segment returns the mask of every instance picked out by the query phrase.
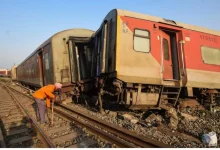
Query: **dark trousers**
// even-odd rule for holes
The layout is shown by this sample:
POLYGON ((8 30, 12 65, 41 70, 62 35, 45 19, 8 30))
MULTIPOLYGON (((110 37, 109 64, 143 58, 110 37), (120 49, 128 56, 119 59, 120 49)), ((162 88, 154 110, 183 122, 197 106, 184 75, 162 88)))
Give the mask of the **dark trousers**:
POLYGON ((36 113, 38 120, 39 118, 41 123, 45 123, 45 117, 46 107, 45 100, 43 100, 35 98, 35 101, 37 105, 36 113))

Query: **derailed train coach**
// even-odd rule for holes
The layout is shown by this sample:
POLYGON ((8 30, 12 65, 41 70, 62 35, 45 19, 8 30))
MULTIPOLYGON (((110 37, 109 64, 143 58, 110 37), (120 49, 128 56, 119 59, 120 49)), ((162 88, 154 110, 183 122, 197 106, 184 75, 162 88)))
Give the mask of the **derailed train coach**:
POLYGON ((20 64, 17 66, 16 71, 17 75, 16 76, 17 80, 23 84, 28 86, 31 88, 37 89, 45 85, 52 84, 59 82, 63 84, 61 100, 71 100, 71 91, 73 91, 76 82, 74 74, 77 74, 76 64, 72 62, 73 60, 72 56, 73 50, 77 47, 80 54, 83 53, 84 61, 89 59, 87 59, 88 55, 84 55, 84 51, 90 51, 90 38, 94 32, 92 30, 84 29, 68 29, 70 30, 65 30, 55 34, 43 43, 29 56, 20 64), (68 44, 70 40, 74 49, 68 44))
POLYGON ((167 108, 167 106, 176 107, 178 103, 179 98, 199 98, 200 102, 212 110, 217 110, 220 102, 219 96, 220 82, 220 32, 199 27, 176 22, 175 21, 119 9, 114 9, 107 14, 102 23, 99 29, 94 35, 94 45, 92 71, 92 76, 97 77, 97 82, 99 89, 99 100, 102 108, 102 96, 109 95, 115 97, 115 103, 121 104, 133 109, 167 108))

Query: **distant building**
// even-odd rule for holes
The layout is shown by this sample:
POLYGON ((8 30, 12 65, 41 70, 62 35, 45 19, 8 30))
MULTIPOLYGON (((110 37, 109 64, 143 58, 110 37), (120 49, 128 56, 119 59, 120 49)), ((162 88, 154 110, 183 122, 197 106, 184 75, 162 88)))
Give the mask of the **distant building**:
POLYGON ((2 77, 7 76, 8 72, 8 69, 0 69, 0 77, 2 77))

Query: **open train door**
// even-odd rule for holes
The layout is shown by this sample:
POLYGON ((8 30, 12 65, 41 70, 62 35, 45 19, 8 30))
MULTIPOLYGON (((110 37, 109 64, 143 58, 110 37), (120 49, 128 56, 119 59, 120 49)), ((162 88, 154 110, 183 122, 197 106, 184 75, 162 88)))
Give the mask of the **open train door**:
POLYGON ((71 78, 72 82, 76 82, 82 80, 87 79, 91 77, 91 70, 90 72, 92 61, 92 50, 93 50, 90 37, 69 37, 69 39, 67 43, 68 44, 69 54, 70 63, 71 73, 71 78))
POLYGON ((162 68, 163 80, 173 81, 177 82, 181 80, 180 76, 182 75, 182 76, 184 75, 180 73, 182 72, 181 64, 183 64, 183 59, 179 58, 179 56, 182 56, 182 48, 180 45, 179 41, 183 40, 182 39, 182 33, 181 29, 177 30, 174 30, 162 28, 160 30, 161 54, 162 65, 161 63, 162 68))
POLYGON ((178 36, 181 32, 181 31, 169 29, 167 28, 164 28, 160 29, 161 50, 162 70, 163 81, 162 81, 164 86, 163 86, 161 91, 161 95, 165 95, 167 96, 163 99, 167 100, 167 102, 175 107, 179 98, 180 92, 181 92, 180 81, 180 71, 179 67, 178 50, 178 36))
POLYGON ((169 35, 162 30, 160 31, 161 33, 161 43, 162 51, 163 57, 162 55, 163 63, 163 79, 166 80, 173 80, 173 64, 172 59, 171 46, 171 42, 170 35, 169 35))

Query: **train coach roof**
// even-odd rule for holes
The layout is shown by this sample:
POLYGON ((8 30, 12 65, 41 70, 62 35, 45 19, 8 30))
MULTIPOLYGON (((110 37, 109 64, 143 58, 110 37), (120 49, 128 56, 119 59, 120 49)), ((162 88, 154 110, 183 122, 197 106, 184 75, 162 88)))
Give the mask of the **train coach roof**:
POLYGON ((135 18, 143 19, 152 21, 156 22, 160 22, 173 25, 175 26, 179 26, 184 28, 186 29, 202 32, 211 34, 220 36, 220 31, 211 30, 209 29, 197 26, 185 24, 184 23, 176 22, 171 20, 165 19, 158 17, 148 15, 134 12, 120 9, 115 9, 111 11, 115 11, 116 10, 118 15, 127 16, 135 18))
POLYGON ((70 33, 71 35, 69 36, 85 37, 91 37, 94 32, 94 31, 88 29, 78 28, 72 28, 74 29, 69 29, 58 32, 53 35, 39 46, 23 61, 16 67, 18 67, 32 56, 43 47, 48 44, 51 40, 57 36, 62 33, 65 33, 66 31, 66 34, 70 33))

